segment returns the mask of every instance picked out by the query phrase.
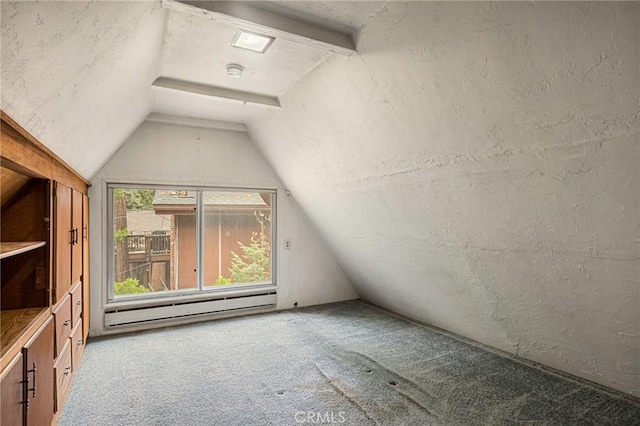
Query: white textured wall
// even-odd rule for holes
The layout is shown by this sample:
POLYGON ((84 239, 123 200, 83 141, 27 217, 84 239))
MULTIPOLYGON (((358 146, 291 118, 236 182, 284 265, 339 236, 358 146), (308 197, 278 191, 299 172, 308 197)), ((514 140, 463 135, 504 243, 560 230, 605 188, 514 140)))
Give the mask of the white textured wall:
POLYGON ((472 3, 392 2, 359 34, 358 54, 348 58, 335 55, 282 98, 283 111, 249 123, 252 135, 304 211, 328 243, 362 298, 390 309, 484 343, 635 395, 640 395, 639 310, 639 80, 640 3, 472 3))
POLYGON ((106 182, 115 182, 199 185, 238 187, 251 187, 277 189, 277 220, 278 248, 277 255, 278 309, 292 308, 295 302, 300 306, 319 304, 352 299, 358 297, 332 257, 318 239, 295 204, 284 192, 284 188, 273 170, 256 149, 246 134, 167 124, 144 122, 94 178, 90 189, 91 297, 91 336, 104 334, 103 326, 104 304, 106 300, 106 253, 107 247, 106 182), (292 239, 292 248, 286 251, 283 246, 285 239, 292 239))
POLYGON ((150 112, 153 100, 150 86, 157 76, 162 57, 166 14, 158 1, 0 1, 1 108, 21 125, 86 178, 94 175, 150 112))

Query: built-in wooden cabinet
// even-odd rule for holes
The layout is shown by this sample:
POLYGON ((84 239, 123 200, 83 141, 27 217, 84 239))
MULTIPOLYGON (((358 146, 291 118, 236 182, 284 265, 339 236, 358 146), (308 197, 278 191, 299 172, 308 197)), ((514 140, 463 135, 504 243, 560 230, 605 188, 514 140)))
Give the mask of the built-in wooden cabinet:
POLYGON ((56 338, 55 351, 57 357, 60 354, 62 349, 71 335, 72 328, 71 317, 71 297, 68 293, 57 305, 53 312, 56 333, 55 334, 56 338))
POLYGON ((76 328, 76 326, 80 323, 83 312, 83 305, 84 305, 82 296, 83 292, 83 287, 81 282, 78 282, 70 291, 70 300, 71 320, 71 324, 72 328, 76 328))
POLYGON ((21 353, 18 353, 2 372, 0 375, 0 424, 5 425, 22 425, 24 417, 23 394, 24 389, 23 376, 23 358, 21 353))
POLYGON ((73 241, 71 245, 71 286, 75 285, 81 281, 83 270, 83 242, 82 238, 83 228, 83 195, 79 190, 72 189, 71 218, 71 232, 73 236, 73 241))
POLYGON ((49 281, 50 219, 49 204, 50 184, 49 180, 27 170, 22 170, 18 164, 3 159, 0 163, 2 202, 0 214, 1 231, 0 254, 2 273, 2 288, 0 307, 2 311, 33 308, 45 308, 49 306, 49 281), (9 183, 5 187, 5 179, 9 183), (13 181, 15 186, 11 187, 13 181))
POLYGON ((70 388, 72 375, 71 345, 71 341, 67 337, 64 347, 59 352, 54 366, 55 386, 55 405, 54 409, 57 413, 61 409, 70 388))
POLYGON ((54 385, 53 381, 54 349, 54 324, 50 316, 45 323, 24 346, 23 351, 24 364, 26 370, 25 385, 26 389, 25 404, 26 411, 25 416, 27 426, 50 425, 54 415, 54 385))
POLYGON ((55 264, 56 276, 54 291, 54 301, 60 300, 74 285, 81 281, 83 269, 83 254, 84 244, 83 235, 85 231, 83 224, 83 193, 59 182, 55 182, 54 193, 54 212, 56 243, 56 260, 55 264))
POLYGON ((29 426, 38 426, 51 424, 54 414, 54 389, 53 382, 54 346, 54 324, 50 316, 35 332, 24 345, 21 352, 17 354, 2 372, 0 385, 1 391, 1 413, 2 425, 29 426))
POLYGON ((72 252, 72 248, 74 237, 72 230, 72 189, 65 185, 55 182, 54 187, 54 193, 55 247, 55 277, 53 291, 53 299, 54 303, 64 296, 70 289, 72 279, 71 274, 72 252))
POLYGON ((82 321, 83 320, 79 319, 78 324, 75 326, 70 338, 71 344, 71 350, 73 370, 75 372, 77 369, 81 358, 84 351, 85 343, 85 339, 83 333, 82 321))
POLYGON ((0 352, 1 416, 2 424, 21 426, 55 424, 70 387, 88 336, 89 259, 88 254, 88 182, 78 175, 4 113, 0 112, 2 119, 0 131, 2 147, 0 158, 1 226, 0 240, 1 284, 0 307, 0 352))

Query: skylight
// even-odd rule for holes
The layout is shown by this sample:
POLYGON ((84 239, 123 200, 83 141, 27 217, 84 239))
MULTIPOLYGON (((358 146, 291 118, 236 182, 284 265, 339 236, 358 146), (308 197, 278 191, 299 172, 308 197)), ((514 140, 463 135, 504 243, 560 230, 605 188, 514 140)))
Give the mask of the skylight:
POLYGON ((236 47, 260 53, 264 53, 274 41, 276 37, 273 37, 261 34, 249 32, 244 30, 239 30, 236 36, 231 45, 234 47, 236 47))

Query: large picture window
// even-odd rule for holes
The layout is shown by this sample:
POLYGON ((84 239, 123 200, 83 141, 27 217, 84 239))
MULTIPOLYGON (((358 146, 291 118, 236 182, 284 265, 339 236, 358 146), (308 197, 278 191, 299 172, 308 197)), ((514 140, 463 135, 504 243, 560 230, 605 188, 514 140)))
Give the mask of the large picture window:
POLYGON ((191 294, 252 285, 273 284, 275 259, 273 248, 275 213, 275 191, 205 188, 114 185, 108 185, 111 253, 109 300, 143 298, 165 295, 191 294))

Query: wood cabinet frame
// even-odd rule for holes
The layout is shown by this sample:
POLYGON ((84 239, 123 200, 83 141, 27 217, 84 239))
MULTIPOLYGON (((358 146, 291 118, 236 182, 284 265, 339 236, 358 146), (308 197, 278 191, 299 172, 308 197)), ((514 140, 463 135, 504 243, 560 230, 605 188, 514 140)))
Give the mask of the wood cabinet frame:
MULTIPOLYGON (((71 318, 76 319, 79 327, 73 336, 76 342, 86 343, 89 321, 88 315, 89 293, 88 270, 88 182, 5 113, 0 110, 0 141, 2 148, 0 155, 4 179, 17 179, 21 187, 3 199, 2 213, 10 213, 3 217, 0 257, 3 268, 16 273, 2 275, 2 295, 8 295, 0 310, 0 326, 2 345, 0 356, 0 379, 2 383, 2 409, 9 407, 7 418, 2 417, 2 423, 31 426, 55 424, 73 377, 72 370, 64 374, 63 386, 56 386, 54 380, 55 366, 67 368, 71 361, 71 318), (58 209, 58 188, 68 189, 61 197, 67 197, 64 209, 58 209), (54 319, 54 310, 62 322, 69 320, 68 326, 58 331, 54 319), (72 312, 70 302, 72 298, 83 303, 72 312), (17 395, 22 395, 21 409, 15 405, 17 395), (38 392, 29 391, 35 378, 38 392), (28 411, 26 401, 31 394, 28 411)), ((83 348, 74 347, 75 366, 83 348)))

